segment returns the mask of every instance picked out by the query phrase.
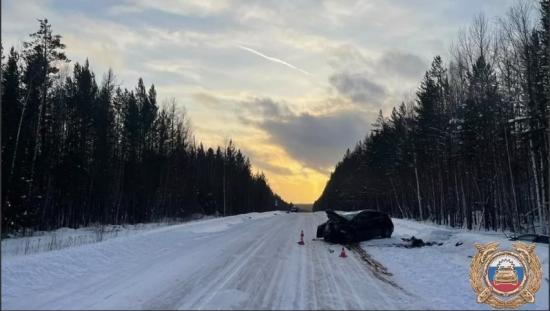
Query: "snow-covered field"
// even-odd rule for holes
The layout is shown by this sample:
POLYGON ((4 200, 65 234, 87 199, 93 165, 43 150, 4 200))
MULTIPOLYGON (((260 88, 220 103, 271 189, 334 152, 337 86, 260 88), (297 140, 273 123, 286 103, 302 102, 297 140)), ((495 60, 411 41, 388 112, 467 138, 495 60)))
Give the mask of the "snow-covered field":
MULTIPOLYGON (((314 239, 317 225, 327 220, 324 213, 297 213, 270 212, 247 214, 142 230, 95 243, 25 255, 14 254, 2 258, 2 309, 426 309, 490 309, 475 302, 475 296, 469 285, 468 273, 474 242, 500 241, 505 248, 511 245, 499 234, 466 232, 438 226, 396 219, 394 236, 390 239, 368 241, 361 244, 374 258, 386 266, 392 274, 387 281, 377 278, 375 274, 355 252, 348 252, 348 258, 339 258, 340 247, 314 239), (412 235, 426 240, 443 242, 443 246, 435 246, 412 249, 394 247, 392 243, 403 243, 400 238, 412 235), (300 229, 305 231, 305 246, 297 245, 300 229), (462 246, 454 246, 457 241, 463 242, 462 246)), ((548 309, 548 246, 538 245, 537 251, 544 268, 544 279, 535 304, 523 308, 548 309)))

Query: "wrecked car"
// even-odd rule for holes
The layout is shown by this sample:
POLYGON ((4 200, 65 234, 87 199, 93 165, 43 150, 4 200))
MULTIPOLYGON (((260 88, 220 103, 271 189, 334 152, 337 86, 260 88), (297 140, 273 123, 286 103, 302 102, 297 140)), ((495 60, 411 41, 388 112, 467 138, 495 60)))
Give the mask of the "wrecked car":
POLYGON ((358 242, 378 238, 389 238, 393 232, 394 227, 390 217, 386 213, 368 209, 355 212, 344 213, 340 214, 330 210, 325 211, 329 220, 317 227, 317 238, 324 238, 325 241, 344 244, 358 242))
POLYGON ((510 237, 509 240, 512 241, 525 241, 529 242, 540 243, 549 244, 549 237, 545 235, 535 234, 522 234, 522 235, 510 237))

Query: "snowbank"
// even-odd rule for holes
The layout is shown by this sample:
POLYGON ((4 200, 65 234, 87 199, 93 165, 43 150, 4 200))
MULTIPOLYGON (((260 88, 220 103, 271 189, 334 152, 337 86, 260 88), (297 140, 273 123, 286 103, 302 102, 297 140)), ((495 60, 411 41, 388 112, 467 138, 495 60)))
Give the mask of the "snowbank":
POLYGON ((1 241, 2 256, 13 256, 26 255, 48 251, 56 250, 109 240, 115 238, 127 236, 160 227, 173 225, 173 223, 163 222, 153 223, 129 225, 100 225, 80 228, 76 229, 70 228, 61 228, 51 231, 40 231, 34 232, 32 236, 7 238, 1 241))
POLYGON ((189 231, 197 233, 216 232, 223 231, 227 229, 231 226, 248 220, 269 217, 278 212, 270 212, 268 213, 252 213, 219 218, 213 216, 193 217, 192 220, 167 221, 152 223, 129 225, 99 225, 75 229, 69 228, 62 228, 51 231, 40 231, 34 232, 32 236, 7 238, 1 241, 1 253, 3 257, 27 255, 73 247, 110 240, 116 238, 126 237, 151 232, 159 232, 159 230, 169 230, 175 226, 184 226, 189 231))

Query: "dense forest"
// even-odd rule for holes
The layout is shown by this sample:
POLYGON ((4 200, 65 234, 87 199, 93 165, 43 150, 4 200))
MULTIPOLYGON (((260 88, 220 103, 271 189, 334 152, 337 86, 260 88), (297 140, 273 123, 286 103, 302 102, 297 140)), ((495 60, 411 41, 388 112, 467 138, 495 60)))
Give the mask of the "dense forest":
POLYGON ((29 42, 24 42, 22 51, 17 51, 12 47, 6 57, 2 52, 1 110, 2 118, 1 168, 2 172, 2 232, 84 226, 94 223, 113 224, 147 222, 170 218, 181 218, 194 213, 225 215, 288 208, 287 204, 271 190, 263 173, 253 174, 249 160, 230 141, 227 146, 207 149, 201 144, 196 144, 185 111, 180 109, 173 98, 159 107, 154 85, 147 89, 141 78, 133 90, 124 89, 117 85, 114 75, 110 70, 98 84, 88 62, 72 65, 72 75, 61 69, 69 64, 60 35, 53 35, 50 23, 45 19, 39 21, 39 31, 30 35, 29 42))
POLYGON ((527 2, 521 2, 509 9, 506 15, 490 22, 480 14, 468 29, 463 30, 451 48, 451 58, 446 65, 440 56, 434 58, 417 91, 415 98, 398 106, 385 118, 381 111, 370 132, 352 151, 347 150, 342 161, 337 164, 321 196, 314 204, 314 210, 352 210, 369 208, 385 211, 396 217, 413 218, 470 229, 509 230, 516 232, 546 232, 548 224, 549 181, 548 104, 550 100, 549 33, 549 0, 543 0, 537 5, 527 2))

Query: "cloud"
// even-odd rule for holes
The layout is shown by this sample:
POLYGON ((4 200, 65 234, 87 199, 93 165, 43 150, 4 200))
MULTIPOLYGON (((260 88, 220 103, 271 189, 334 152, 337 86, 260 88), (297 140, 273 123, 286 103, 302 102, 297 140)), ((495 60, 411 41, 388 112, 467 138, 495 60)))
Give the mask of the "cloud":
POLYGON ((168 0, 158 1, 138 0, 134 0, 123 4, 119 4, 109 7, 109 14, 116 15, 140 13, 150 10, 157 10, 166 13, 187 16, 194 16, 192 15, 202 16, 218 14, 226 10, 229 4, 228 1, 220 0, 168 0))
POLYGON ((297 115, 290 115, 280 119, 269 119, 257 124, 270 135, 273 142, 284 147, 285 150, 294 158, 298 160, 307 167, 326 173, 330 170, 341 157, 346 148, 353 146, 356 142, 364 136, 367 130, 367 123, 365 119, 358 114, 353 112, 340 112, 336 114, 316 116, 309 113, 304 113, 297 115))
POLYGON ((347 43, 349 44, 342 44, 333 49, 332 49, 330 57, 328 59, 328 63, 332 68, 333 70, 340 71, 348 71, 367 70, 376 65, 374 59, 376 55, 371 54, 368 50, 364 50, 355 44, 347 43))
POLYGON ((298 71, 305 75, 312 76, 312 74, 307 71, 289 63, 285 61, 274 57, 268 56, 258 51, 248 47, 240 45, 237 46, 242 49, 250 52, 270 61, 281 64, 290 68, 298 71))
POLYGON ((191 63, 187 62, 184 60, 153 60, 144 62, 144 68, 155 72, 156 73, 160 73, 163 75, 163 79, 167 77, 171 79, 175 76, 180 77, 182 82, 200 83, 202 79, 201 75, 197 73, 197 68, 191 63))
POLYGON ((341 72, 332 75, 329 79, 332 86, 343 96, 348 98, 357 103, 378 104, 383 100, 387 93, 384 87, 374 82, 370 81, 364 73, 359 73, 341 72))
POLYGON ((140 13, 144 11, 144 8, 141 7, 136 5, 120 4, 116 5, 113 5, 107 9, 109 13, 109 14, 117 16, 118 15, 131 14, 140 13))
POLYGON ((380 70, 389 73, 398 75, 407 78, 418 79, 427 68, 427 64, 423 59, 416 55, 411 53, 406 53, 395 51, 389 51, 384 53, 382 57, 379 61, 380 70))
MULTIPOLYGON (((352 107, 338 107, 340 109, 326 110, 319 114, 315 110, 299 112, 292 110, 286 102, 268 97, 257 97, 233 103, 232 110, 243 124, 247 125, 249 129, 260 130, 264 135, 261 140, 256 142, 262 148, 248 150, 252 155, 253 162, 260 168, 279 174, 283 174, 281 162, 275 161, 276 156, 265 151, 265 145, 279 148, 287 155, 283 156, 301 164, 298 168, 294 167, 291 171, 296 174, 298 170, 312 170, 326 175, 341 158, 346 148, 351 147, 367 133, 368 125, 367 117, 368 113, 358 111, 352 107)), ((327 101, 337 106, 333 101, 327 101)))
POLYGON ((295 174, 290 168, 280 165, 276 163, 270 163, 274 160, 270 158, 272 157, 267 156, 256 151, 251 149, 248 149, 244 146, 239 146, 246 155, 253 159, 253 165, 257 168, 262 171, 267 171, 278 175, 285 176, 291 176, 295 174))
POLYGON ((192 97, 195 101, 213 109, 218 109, 221 104, 220 100, 216 97, 210 94, 203 92, 197 92, 192 95, 192 97))
POLYGON ((292 114, 291 110, 290 110, 286 104, 277 102, 269 98, 263 97, 265 98, 256 98, 242 102, 242 103, 249 113, 254 116, 258 116, 265 120, 266 119, 277 120, 292 114))
POLYGON ((427 68, 427 63, 424 58, 416 54, 394 50, 385 50, 378 54, 354 44, 344 44, 333 50, 327 62, 333 71, 328 79, 332 88, 340 98, 347 99, 359 109, 369 111, 381 109, 387 112, 401 101, 404 95, 415 91, 423 73, 427 68))

